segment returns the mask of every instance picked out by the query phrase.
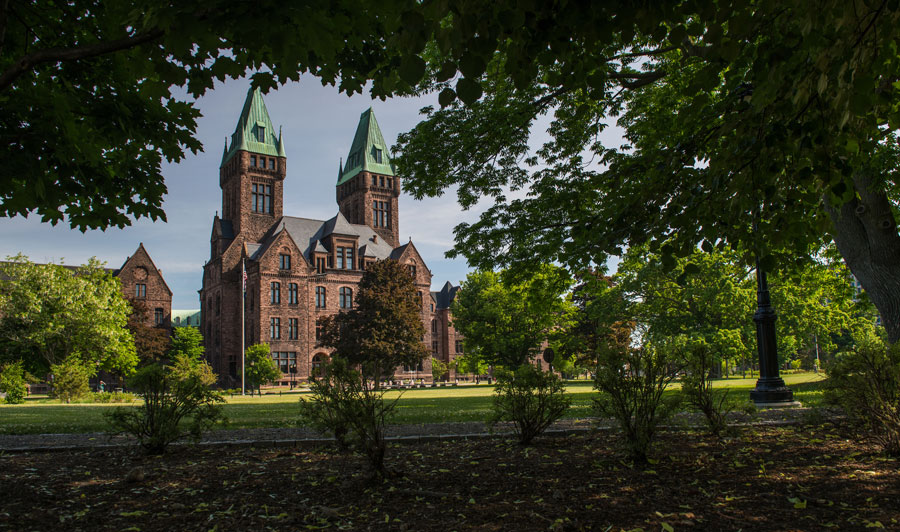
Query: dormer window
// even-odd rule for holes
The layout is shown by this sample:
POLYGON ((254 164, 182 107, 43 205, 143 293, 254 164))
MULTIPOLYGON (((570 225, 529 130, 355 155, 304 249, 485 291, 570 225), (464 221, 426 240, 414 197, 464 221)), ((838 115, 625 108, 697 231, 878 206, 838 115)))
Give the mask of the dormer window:
POLYGON ((382 162, 382 150, 378 148, 373 146, 372 151, 372 156, 375 163, 381 164, 382 162))
POLYGON ((266 129, 264 125, 260 125, 258 124, 256 130, 257 128, 257 138, 258 142, 264 143, 266 141, 265 138, 266 129))

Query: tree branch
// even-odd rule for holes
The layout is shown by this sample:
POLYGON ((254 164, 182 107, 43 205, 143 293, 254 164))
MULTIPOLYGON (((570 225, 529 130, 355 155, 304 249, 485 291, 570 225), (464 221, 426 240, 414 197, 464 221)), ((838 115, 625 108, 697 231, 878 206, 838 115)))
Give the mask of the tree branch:
POLYGON ((16 61, 0 77, 0 92, 11 86, 18 77, 38 64, 49 62, 72 61, 81 60, 135 47, 157 39, 165 33, 160 29, 154 29, 147 32, 109 42, 88 45, 71 48, 63 48, 55 47, 26 54, 16 61))

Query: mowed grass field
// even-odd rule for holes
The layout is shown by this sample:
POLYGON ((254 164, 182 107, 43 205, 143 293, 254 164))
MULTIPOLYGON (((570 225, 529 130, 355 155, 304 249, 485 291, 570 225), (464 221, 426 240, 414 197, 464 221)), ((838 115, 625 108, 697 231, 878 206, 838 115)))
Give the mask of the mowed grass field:
MULTIPOLYGON (((487 420, 491 411, 494 386, 479 385, 414 389, 402 392, 390 390, 386 395, 387 400, 400 396, 393 423, 412 424, 487 420)), ((21 405, 0 405, 0 434, 36 434, 102 432, 109 429, 103 414, 113 408, 129 408, 138 404, 65 404, 47 400, 32 399, 21 405)), ((298 427, 297 401, 311 397, 308 391, 257 396, 226 396, 225 413, 229 421, 223 428, 237 429, 246 428, 298 427)), ((818 406, 822 404, 822 382, 824 374, 801 373, 782 376, 794 391, 795 399, 807 406, 818 406)), ((574 401, 566 416, 570 418, 593 417, 592 400, 596 395, 591 381, 568 381, 567 392, 574 401)), ((731 379, 716 380, 715 385, 730 389, 730 400, 735 403, 748 402, 748 393, 755 385, 756 379, 731 379)), ((666 393, 677 394, 681 384, 674 383, 666 393)))

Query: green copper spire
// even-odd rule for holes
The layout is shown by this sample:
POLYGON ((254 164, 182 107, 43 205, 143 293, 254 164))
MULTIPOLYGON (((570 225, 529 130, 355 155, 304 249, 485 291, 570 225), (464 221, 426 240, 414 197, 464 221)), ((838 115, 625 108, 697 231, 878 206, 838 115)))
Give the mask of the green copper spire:
POLYGON ((342 184, 363 171, 393 176, 394 170, 388 155, 388 148, 384 140, 373 111, 371 107, 362 114, 348 156, 348 161, 339 175, 338 185, 342 184))
POLYGON ((284 156, 284 148, 281 138, 276 138, 273 125, 268 113, 260 90, 251 88, 248 92, 242 111, 235 130, 231 137, 231 144, 227 149, 222 161, 223 166, 239 149, 254 153, 273 156, 284 156))

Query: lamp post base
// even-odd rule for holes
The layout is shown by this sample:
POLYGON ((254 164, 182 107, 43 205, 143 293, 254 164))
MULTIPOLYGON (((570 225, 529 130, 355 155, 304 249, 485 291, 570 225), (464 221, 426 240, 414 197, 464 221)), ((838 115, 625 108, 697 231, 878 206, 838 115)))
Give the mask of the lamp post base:
POLYGON ((762 378, 758 379, 756 386, 750 393, 751 400, 758 406, 774 407, 780 405, 790 406, 794 402, 792 389, 788 388, 782 378, 777 377, 773 378, 762 378))

